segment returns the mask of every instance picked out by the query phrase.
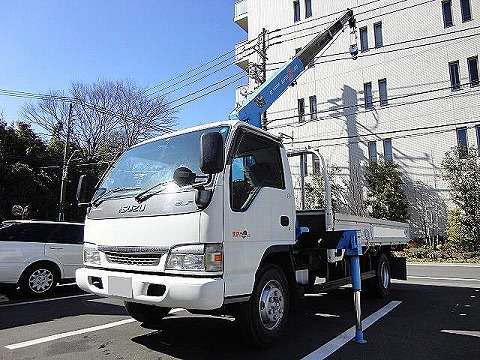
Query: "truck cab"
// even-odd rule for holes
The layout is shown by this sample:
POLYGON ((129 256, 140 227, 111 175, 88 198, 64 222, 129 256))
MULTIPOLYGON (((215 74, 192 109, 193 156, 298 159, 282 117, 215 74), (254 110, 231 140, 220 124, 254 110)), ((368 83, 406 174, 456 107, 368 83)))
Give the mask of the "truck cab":
POLYGON ((77 282, 82 289, 100 295, 119 297, 127 301, 167 308, 178 307, 197 310, 211 310, 220 308, 225 304, 248 298, 252 293, 259 264, 266 255, 284 250, 295 242, 295 207, 290 172, 286 152, 279 139, 264 131, 240 121, 224 121, 173 133, 136 145, 122 155, 101 182, 95 192, 85 222, 84 267, 76 272, 77 282), (209 133, 221 134, 223 142, 223 162, 221 171, 212 175, 201 171, 202 136, 209 133), (177 169, 188 169, 196 177, 191 181, 179 181, 174 177, 177 169))

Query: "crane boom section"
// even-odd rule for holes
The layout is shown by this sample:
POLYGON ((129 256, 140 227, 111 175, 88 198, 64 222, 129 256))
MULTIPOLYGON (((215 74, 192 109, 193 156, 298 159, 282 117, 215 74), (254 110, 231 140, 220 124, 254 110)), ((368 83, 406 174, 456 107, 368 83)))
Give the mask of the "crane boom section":
POLYGON ((346 23, 349 22, 350 26, 354 26, 353 10, 348 10, 343 16, 335 21, 330 27, 310 41, 293 59, 288 62, 278 70, 257 89, 253 93, 248 96, 241 106, 233 111, 229 117, 232 120, 241 120, 261 128, 261 116, 295 81, 304 71, 308 65, 334 38, 337 33, 341 31, 346 23))

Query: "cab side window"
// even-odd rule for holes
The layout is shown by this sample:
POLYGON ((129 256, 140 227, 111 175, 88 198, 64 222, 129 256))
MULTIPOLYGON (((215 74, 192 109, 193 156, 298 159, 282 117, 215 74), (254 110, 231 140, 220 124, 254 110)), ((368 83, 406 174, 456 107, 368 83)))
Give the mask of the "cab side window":
POLYGON ((247 133, 243 133, 238 139, 233 157, 231 161, 230 188, 230 198, 232 211, 245 211, 253 200, 260 189, 266 187, 284 189, 285 187, 281 157, 279 144, 271 140, 258 135, 247 133))

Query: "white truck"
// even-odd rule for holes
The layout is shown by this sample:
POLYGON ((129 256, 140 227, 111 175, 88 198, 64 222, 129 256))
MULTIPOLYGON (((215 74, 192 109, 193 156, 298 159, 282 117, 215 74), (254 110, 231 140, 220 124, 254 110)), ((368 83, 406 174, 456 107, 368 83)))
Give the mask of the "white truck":
MULTIPOLYGON (((233 114, 240 119, 214 123, 179 131, 153 139, 132 147, 123 154, 97 185, 91 201, 94 181, 86 175, 80 178, 77 196, 79 201, 88 205, 84 237, 84 267, 76 271, 76 282, 82 289, 95 294, 123 299, 129 315, 148 326, 155 327, 171 308, 184 308, 191 311, 234 315, 245 327, 245 333, 253 344, 262 347, 269 345, 284 331, 289 312, 299 294, 337 287, 353 282, 355 294, 359 295, 360 272, 369 289, 381 296, 388 295, 391 278, 406 278, 405 258, 394 257, 393 250, 402 248, 408 239, 408 226, 402 223, 337 214, 332 211, 329 181, 324 161, 323 172, 326 196, 326 210, 296 211, 289 157, 310 154, 322 158, 319 152, 309 149, 287 152, 280 139, 258 127, 260 114, 302 71, 304 51, 311 51, 310 43, 301 53, 247 100, 245 105, 233 114), (245 121, 241 112, 253 102, 258 109, 256 121, 245 121)), ((348 20, 352 26, 353 17, 350 11, 316 39, 317 53, 319 41, 326 45, 348 20)), ((357 324, 361 333, 359 296, 355 296, 357 324)))

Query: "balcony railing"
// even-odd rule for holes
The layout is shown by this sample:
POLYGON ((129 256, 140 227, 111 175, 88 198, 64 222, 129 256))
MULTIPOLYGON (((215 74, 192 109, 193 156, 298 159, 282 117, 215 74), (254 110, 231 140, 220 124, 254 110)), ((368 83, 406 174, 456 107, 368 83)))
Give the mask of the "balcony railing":
POLYGON ((247 1, 249 0, 236 0, 234 8, 234 13, 235 11, 234 17, 234 21, 241 27, 246 31, 248 31, 248 10, 247 1))
POLYGON ((235 45, 235 64, 244 70, 248 70, 248 50, 246 50, 247 43, 247 39, 235 45))
POLYGON ((236 0, 235 3, 235 18, 238 18, 246 14, 247 14, 248 10, 247 5, 247 0, 236 0))

